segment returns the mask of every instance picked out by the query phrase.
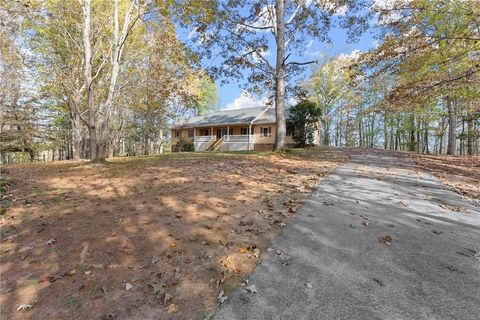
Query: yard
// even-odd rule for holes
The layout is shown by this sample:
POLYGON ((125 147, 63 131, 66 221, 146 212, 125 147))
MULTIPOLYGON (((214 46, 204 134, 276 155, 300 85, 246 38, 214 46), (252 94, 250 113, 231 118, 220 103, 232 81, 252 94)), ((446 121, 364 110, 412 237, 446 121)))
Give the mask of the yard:
POLYGON ((320 180, 349 156, 342 149, 297 149, 284 154, 260 153, 187 153, 138 158, 116 158, 103 165, 94 165, 87 162, 55 162, 8 166, 4 173, 8 180, 7 193, 1 202, 9 207, 1 219, 1 314, 7 319, 202 319, 215 311, 221 290, 227 294, 251 272, 270 240, 296 211, 320 180), (16 311, 22 305, 30 310, 16 311))
POLYGON ((412 154, 412 156, 419 167, 420 168, 432 174, 446 185, 452 188, 457 192, 467 197, 479 200, 480 198, 480 156, 464 156, 432 155, 412 154))

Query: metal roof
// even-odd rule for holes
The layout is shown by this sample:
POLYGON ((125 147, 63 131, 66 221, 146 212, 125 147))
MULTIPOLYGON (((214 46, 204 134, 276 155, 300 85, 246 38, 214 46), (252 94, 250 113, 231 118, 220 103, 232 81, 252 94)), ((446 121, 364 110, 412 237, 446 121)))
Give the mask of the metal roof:
MULTIPOLYGON (((257 124, 265 124, 274 123, 276 122, 276 118, 275 109, 274 107, 270 107, 256 119, 255 119, 254 123, 257 124)), ((286 117, 288 117, 288 111, 286 108, 286 117)))
MULTIPOLYGON (((252 107, 254 108, 249 108, 230 110, 223 110, 211 113, 206 115, 194 117, 177 123, 172 128, 189 127, 201 127, 225 125, 250 124, 256 118, 261 115, 263 111, 265 111, 266 107, 252 107)), ((271 109, 273 110, 273 116, 274 114, 274 108, 269 108, 267 112, 271 109)), ((272 122, 276 122, 274 118, 272 122)))
MULTIPOLYGON (((276 122, 275 108, 270 106, 266 107, 261 107, 245 108, 241 109, 227 110, 222 110, 201 116, 197 116, 189 119, 178 122, 172 126, 173 129, 180 128, 186 128, 203 127, 223 125, 239 125, 262 124, 270 124, 276 122)), ((289 107, 286 107, 285 112, 286 119, 289 117, 289 107)))

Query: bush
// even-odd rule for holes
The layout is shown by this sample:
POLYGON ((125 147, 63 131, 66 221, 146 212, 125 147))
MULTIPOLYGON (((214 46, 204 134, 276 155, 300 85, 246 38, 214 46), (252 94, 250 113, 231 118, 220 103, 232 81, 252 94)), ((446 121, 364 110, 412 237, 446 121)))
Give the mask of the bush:
POLYGON ((177 143, 177 150, 180 152, 193 152, 194 150, 194 143, 191 141, 183 140, 183 139, 178 142, 177 143))
POLYGON ((291 108, 288 120, 293 127, 293 138, 299 147, 305 147, 306 145, 313 144, 315 137, 316 125, 318 122, 321 115, 321 110, 317 107, 315 103, 307 100, 304 100, 299 103, 291 108))

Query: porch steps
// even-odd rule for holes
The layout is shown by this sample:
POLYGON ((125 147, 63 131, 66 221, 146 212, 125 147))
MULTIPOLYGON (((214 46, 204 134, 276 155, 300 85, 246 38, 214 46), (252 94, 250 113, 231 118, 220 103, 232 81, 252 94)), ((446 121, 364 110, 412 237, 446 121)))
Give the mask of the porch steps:
POLYGON ((208 147, 206 151, 217 151, 218 149, 223 143, 225 139, 223 138, 226 136, 222 136, 221 138, 216 140, 213 144, 208 147))

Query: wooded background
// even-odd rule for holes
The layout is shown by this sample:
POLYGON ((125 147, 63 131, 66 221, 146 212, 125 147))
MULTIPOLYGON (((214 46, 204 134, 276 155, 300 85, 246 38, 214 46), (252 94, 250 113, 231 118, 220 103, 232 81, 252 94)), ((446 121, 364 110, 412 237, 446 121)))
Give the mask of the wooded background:
POLYGON ((463 155, 471 155, 480 153, 480 6, 478 0, 404 0, 290 1, 280 0, 222 1, 44 0, 0 0, 0 142, 2 163, 75 159, 85 158, 100 163, 108 157, 157 154, 169 149, 169 126, 178 119, 219 109, 217 82, 246 80, 244 85, 253 92, 265 92, 277 109, 277 150, 283 147, 286 99, 291 97, 293 101, 310 100, 320 109, 321 140, 324 145, 377 148, 463 155), (320 61, 304 61, 301 56, 309 39, 329 42, 328 31, 334 24, 345 28, 353 41, 363 32, 373 32, 378 46, 368 51, 324 58, 320 61), (193 38, 180 36, 185 30, 194 32, 193 38), (265 57, 267 50, 274 53, 272 60, 265 57))

